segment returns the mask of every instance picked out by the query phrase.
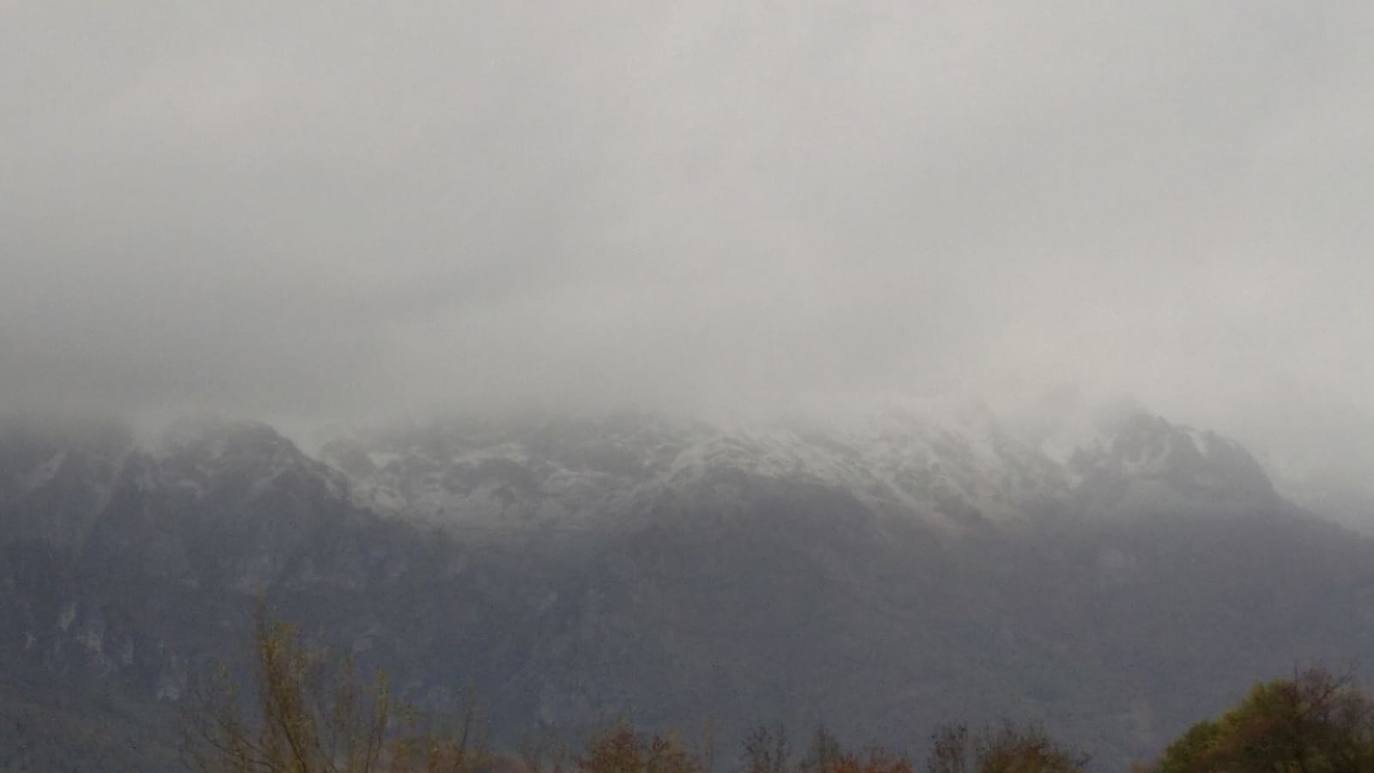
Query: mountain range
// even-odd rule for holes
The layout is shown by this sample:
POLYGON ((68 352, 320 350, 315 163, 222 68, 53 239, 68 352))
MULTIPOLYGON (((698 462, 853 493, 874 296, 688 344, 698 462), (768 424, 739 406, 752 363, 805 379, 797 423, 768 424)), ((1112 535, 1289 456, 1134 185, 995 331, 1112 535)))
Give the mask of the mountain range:
POLYGON ((175 769, 175 716, 198 680, 217 660, 242 665, 258 598, 314 639, 388 671, 402 696, 422 707, 451 708, 469 697, 481 707, 495 741, 512 748, 534 733, 573 737, 618 718, 692 733, 709 723, 727 744, 757 722, 784 722, 798 734, 823 721, 844 738, 917 750, 941 721, 1031 720, 1091 752, 1102 770, 1151 756, 1183 728, 1233 702, 1248 684, 1310 662, 1356 668, 1374 658, 1374 542, 1319 518, 1281 497, 1257 460, 1237 442, 1133 408, 1078 427, 1027 432, 976 405, 931 411, 885 410, 843 419, 709 422, 648 415, 452 421, 351 432, 307 452, 265 423, 213 420, 180 421, 151 441, 116 423, 13 421, 0 428, 0 769, 175 769))

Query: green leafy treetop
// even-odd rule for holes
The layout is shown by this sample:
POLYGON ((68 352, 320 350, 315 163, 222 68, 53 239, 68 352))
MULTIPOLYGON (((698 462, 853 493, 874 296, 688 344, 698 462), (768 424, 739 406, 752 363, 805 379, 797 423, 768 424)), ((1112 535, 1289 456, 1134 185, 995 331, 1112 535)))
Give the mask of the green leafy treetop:
POLYGON ((1310 669, 1288 680, 1278 680, 1256 685, 1241 703, 1218 719, 1200 722, 1169 746, 1155 769, 1160 773, 1368 773, 1374 773, 1374 703, 1353 686, 1350 679, 1337 677, 1321 669, 1310 669))

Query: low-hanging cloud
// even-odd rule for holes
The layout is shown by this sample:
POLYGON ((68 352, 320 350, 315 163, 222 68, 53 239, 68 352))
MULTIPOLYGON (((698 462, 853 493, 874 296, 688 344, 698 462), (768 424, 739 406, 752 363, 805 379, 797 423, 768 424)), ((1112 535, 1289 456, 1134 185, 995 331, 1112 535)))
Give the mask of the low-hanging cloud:
POLYGON ((1129 394, 1195 421, 1288 438, 1374 414, 1369 296, 1374 109, 1374 14, 1367 3, 641 3, 180 3, 143 0, 100 5, 13 1, 0 4, 0 376, 10 405, 140 412, 200 408, 311 421, 513 408, 726 407, 958 390, 1013 396, 1068 382, 1129 394))

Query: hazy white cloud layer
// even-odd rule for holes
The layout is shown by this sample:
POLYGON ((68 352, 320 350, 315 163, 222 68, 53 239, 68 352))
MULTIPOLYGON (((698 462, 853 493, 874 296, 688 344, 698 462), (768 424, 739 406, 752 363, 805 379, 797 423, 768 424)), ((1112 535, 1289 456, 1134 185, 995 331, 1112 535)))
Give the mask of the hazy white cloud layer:
POLYGON ((141 411, 201 408, 310 421, 515 407, 750 407, 854 397, 976 390, 996 401, 1071 382, 1095 392, 1127 392, 1168 413, 1237 432, 1317 441, 1368 436, 1374 407, 1374 217, 1374 5, 1366 2, 759 2, 223 3, 0 0, 0 378, 8 405, 141 411))

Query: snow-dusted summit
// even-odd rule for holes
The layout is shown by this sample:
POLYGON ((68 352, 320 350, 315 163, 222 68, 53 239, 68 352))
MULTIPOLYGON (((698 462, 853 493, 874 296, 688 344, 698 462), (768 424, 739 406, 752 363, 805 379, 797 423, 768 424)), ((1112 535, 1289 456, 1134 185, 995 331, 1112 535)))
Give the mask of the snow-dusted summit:
POLYGON ((349 476, 355 502, 369 509, 457 527, 496 528, 533 525, 580 528, 653 513, 664 501, 687 501, 728 511, 734 501, 764 487, 809 487, 852 498, 877 515, 911 518, 944 529, 1027 522, 1051 513, 1105 517, 1178 510, 1273 511, 1280 503, 1259 465, 1243 448, 1214 434, 1192 430, 1142 412, 1104 423, 1066 454, 1006 428, 988 409, 976 406, 940 413, 888 410, 840 421, 703 422, 639 415, 518 423, 445 423, 417 429, 362 433, 324 445, 322 458, 349 476))

